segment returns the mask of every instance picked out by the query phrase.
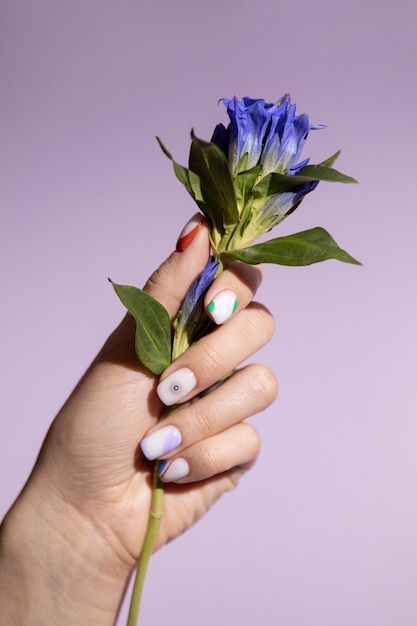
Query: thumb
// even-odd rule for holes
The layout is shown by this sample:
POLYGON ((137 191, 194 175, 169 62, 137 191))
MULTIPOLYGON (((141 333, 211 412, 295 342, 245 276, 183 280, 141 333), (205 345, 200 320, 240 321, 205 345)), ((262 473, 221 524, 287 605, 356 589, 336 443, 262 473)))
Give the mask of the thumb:
MULTIPOLYGON (((188 290, 195 279, 204 268, 208 259, 210 246, 209 241, 209 225, 206 219, 198 212, 187 223, 181 232, 177 244, 177 248, 150 277, 144 286, 144 290, 164 306, 172 321, 180 308, 188 290)), ((135 323, 131 314, 127 314, 105 343, 97 358, 97 362, 110 360, 118 362, 123 361, 137 360, 134 348, 135 323)))
POLYGON ((205 217, 197 212, 187 223, 181 232, 177 244, 177 248, 149 278, 144 288, 146 292, 161 303, 167 310, 171 318, 175 317, 181 305, 190 286, 204 268, 207 262, 209 254, 209 225, 205 217))

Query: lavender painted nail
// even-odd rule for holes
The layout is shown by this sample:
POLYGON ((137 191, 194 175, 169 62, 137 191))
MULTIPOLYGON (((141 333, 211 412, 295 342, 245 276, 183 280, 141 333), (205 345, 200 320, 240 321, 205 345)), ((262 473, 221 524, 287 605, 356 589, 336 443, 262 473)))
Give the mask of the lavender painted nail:
POLYGON ((154 460, 178 447, 182 441, 182 437, 180 432, 175 426, 165 426, 145 437, 140 444, 143 453, 148 460, 154 460))

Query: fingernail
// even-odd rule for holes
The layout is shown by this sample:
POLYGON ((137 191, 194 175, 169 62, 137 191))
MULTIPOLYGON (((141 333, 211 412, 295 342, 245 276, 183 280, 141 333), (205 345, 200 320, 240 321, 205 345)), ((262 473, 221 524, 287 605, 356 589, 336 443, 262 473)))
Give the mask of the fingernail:
POLYGON ((166 426, 150 434, 141 441, 141 448, 143 453, 148 460, 153 460, 171 451, 180 445, 182 441, 182 437, 180 432, 175 426, 166 426))
POLYGON ((181 232, 176 245, 176 250, 179 252, 183 252, 191 243, 197 234, 200 229, 202 225, 206 220, 204 216, 200 213, 196 213, 187 223, 181 232))
POLYGON ((230 290, 225 290, 221 292, 210 301, 207 308, 208 312, 215 323, 218 325, 222 324, 230 318, 236 310, 238 306, 238 299, 235 293, 230 290))
POLYGON ((194 374, 189 368, 181 368, 170 375, 157 386, 156 391, 160 399, 165 405, 170 406, 180 401, 184 397, 196 386, 197 382, 194 374))
POLYGON ((180 457, 173 459, 162 462, 159 466, 158 471, 158 475, 162 482, 170 482, 178 480, 188 475, 190 470, 189 466, 187 462, 184 458, 180 457))

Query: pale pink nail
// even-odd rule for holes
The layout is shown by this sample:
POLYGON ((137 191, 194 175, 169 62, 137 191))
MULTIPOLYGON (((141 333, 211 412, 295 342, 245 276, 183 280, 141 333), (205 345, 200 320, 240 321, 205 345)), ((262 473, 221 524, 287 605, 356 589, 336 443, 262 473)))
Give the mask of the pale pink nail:
POLYGON ((163 403, 168 406, 175 404, 188 394, 197 384, 196 378, 193 372, 187 368, 181 368, 171 374, 157 386, 156 392, 163 403))

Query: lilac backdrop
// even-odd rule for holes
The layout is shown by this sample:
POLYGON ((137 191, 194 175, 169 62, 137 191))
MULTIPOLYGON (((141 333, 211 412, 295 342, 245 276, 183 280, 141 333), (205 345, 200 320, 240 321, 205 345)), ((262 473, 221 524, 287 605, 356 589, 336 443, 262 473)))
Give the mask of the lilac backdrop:
POLYGON ((173 175, 153 136, 159 134, 181 163, 187 159, 190 127, 206 139, 224 114, 216 100, 233 94, 275 99, 287 91, 312 120, 329 126, 310 138, 307 152, 316 162, 341 147, 340 169, 360 179, 360 186, 321 186, 281 228, 283 234, 318 225, 326 227, 340 244, 365 263, 363 268, 329 262, 304 269, 267 268, 259 296, 278 318, 275 339, 258 357, 275 369, 282 386, 277 404, 254 420, 264 438, 261 459, 236 492, 224 497, 202 522, 152 559, 141 616, 144 625, 163 621, 186 626, 277 624, 288 626, 414 626, 417 612, 417 447, 416 374, 415 167, 417 84, 415 79, 417 6, 414 0, 393 3, 370 0, 331 1, 213 0, 206 2, 163 0, 147 3, 131 0, 3 0, 0 10, 1 118, 1 361, 2 373, 0 462, 1 466, 1 514, 6 511, 28 475, 50 420, 123 312, 105 277, 140 285, 171 249, 194 206, 173 175))

